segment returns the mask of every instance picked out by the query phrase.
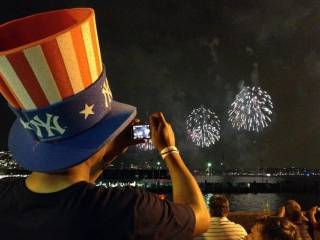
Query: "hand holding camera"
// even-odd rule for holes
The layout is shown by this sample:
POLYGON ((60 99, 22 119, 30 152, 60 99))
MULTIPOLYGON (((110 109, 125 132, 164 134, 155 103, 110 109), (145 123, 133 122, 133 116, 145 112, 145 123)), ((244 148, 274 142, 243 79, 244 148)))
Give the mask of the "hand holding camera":
POLYGON ((153 114, 149 117, 151 129, 151 138, 153 143, 156 148, 160 151, 166 147, 169 146, 175 146, 175 138, 174 133, 171 126, 165 119, 162 113, 158 112, 153 114))

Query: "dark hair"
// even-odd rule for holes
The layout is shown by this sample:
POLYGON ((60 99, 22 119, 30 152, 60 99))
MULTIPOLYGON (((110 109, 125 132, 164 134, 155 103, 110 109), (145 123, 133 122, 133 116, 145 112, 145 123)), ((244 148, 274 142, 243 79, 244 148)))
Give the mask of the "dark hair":
POLYGON ((212 196, 209 200, 209 204, 210 212, 211 216, 218 217, 223 217, 228 215, 229 211, 229 202, 227 198, 221 195, 214 195, 216 196, 212 196))
POLYGON ((297 240, 299 237, 298 230, 297 228, 292 222, 285 218, 275 217, 268 217, 262 231, 263 236, 267 239, 278 240, 297 240))

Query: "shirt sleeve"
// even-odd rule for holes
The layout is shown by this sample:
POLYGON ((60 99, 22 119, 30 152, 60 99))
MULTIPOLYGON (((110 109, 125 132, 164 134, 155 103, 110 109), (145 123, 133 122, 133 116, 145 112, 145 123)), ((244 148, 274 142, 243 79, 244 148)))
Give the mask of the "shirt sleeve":
POLYGON ((195 223, 195 216, 191 207, 180 204, 176 204, 167 200, 161 200, 157 195, 140 190, 135 202, 134 217, 135 227, 134 225, 135 236, 139 239, 159 239, 163 240, 168 239, 173 239, 177 240, 181 239, 185 240, 192 239, 195 223))

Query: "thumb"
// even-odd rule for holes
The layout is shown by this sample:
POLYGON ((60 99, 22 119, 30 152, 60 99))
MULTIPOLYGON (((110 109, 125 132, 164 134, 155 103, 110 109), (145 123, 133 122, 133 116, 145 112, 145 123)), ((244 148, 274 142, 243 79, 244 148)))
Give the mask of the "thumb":
POLYGON ((160 112, 159 115, 159 119, 164 125, 166 122, 166 121, 164 117, 162 112, 160 112))

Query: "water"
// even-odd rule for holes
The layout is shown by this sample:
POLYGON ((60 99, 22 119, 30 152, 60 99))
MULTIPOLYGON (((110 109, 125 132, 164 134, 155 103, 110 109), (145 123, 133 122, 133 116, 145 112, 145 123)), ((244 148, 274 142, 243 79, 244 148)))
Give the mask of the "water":
MULTIPOLYGON (((229 199, 231 211, 261 211, 265 210, 276 211, 289 199, 293 199, 299 202, 303 210, 308 210, 312 207, 318 205, 320 206, 320 192, 318 193, 260 193, 230 194, 224 194, 229 199)), ((251 183, 255 182, 260 183, 274 183, 286 181, 291 181, 297 184, 297 188, 302 186, 302 184, 311 184, 315 182, 319 182, 320 178, 315 176, 311 177, 299 176, 283 176, 279 177, 273 176, 268 176, 260 177, 254 176, 212 176, 211 181, 216 182, 244 183, 251 183)), ((205 196, 207 204, 209 199, 213 194, 206 194, 205 196)))
MULTIPOLYGON (((229 199, 230 205, 230 211, 262 211, 266 210, 266 204, 270 205, 268 210, 272 211, 276 211, 282 206, 283 206, 286 201, 290 199, 294 199, 300 203, 303 210, 308 210, 312 207, 316 205, 320 205, 320 194, 310 193, 260 193, 256 194, 252 193, 248 193, 244 194, 224 194, 229 199)), ((209 199, 213 194, 206 194, 205 196, 207 204, 209 199)))
MULTIPOLYGON (((303 210, 308 210, 312 207, 317 205, 320 206, 320 192, 316 193, 245 193, 227 194, 223 194, 229 199, 230 205, 230 211, 263 211, 265 210, 276 211, 288 200, 293 199, 300 203, 303 210)), ((215 182, 247 183, 258 182, 266 182, 273 183, 284 180, 291 180, 296 182, 305 183, 309 181, 319 181, 320 179, 315 177, 314 178, 308 177, 268 177, 260 178, 262 177, 242 176, 211 176, 207 180, 215 182)), ((144 184, 135 181, 122 183, 118 180, 114 186, 124 186, 130 184, 133 186, 143 187, 144 184)), ((208 205, 209 198, 214 194, 210 193, 204 196, 208 205)), ((167 199, 172 199, 172 194, 167 194, 167 199)), ((108 179, 103 179, 102 183, 109 183, 108 179)), ((200 182, 205 179, 198 178, 199 183, 200 182)))
POLYGON ((319 176, 308 176, 310 177, 302 176, 270 176, 272 175, 264 176, 240 176, 234 175, 236 176, 224 175, 211 175, 213 176, 196 175, 195 178, 196 178, 198 182, 205 182, 203 181, 212 182, 222 182, 227 183, 225 182, 236 183, 254 183, 252 182, 261 183, 275 183, 287 181, 293 181, 302 184, 300 183, 307 182, 320 182, 320 180, 319 176))
MULTIPOLYGON (((312 207, 318 205, 320 206, 320 191, 317 193, 240 193, 224 194, 229 199, 231 211, 277 211, 287 200, 292 199, 296 200, 300 203, 303 210, 308 210, 312 207)), ((320 181, 320 178, 316 177, 304 177, 300 176, 284 177, 267 177, 243 176, 210 176, 205 179, 197 176, 197 181, 202 182, 205 180, 209 182, 222 182, 226 183, 228 182, 233 184, 240 183, 251 183, 255 182, 260 183, 265 182, 271 183, 275 183, 283 181, 293 181, 296 186, 300 188, 302 187, 302 184, 312 183, 316 181, 320 181)), ((141 186, 139 187, 147 186, 138 181, 131 186, 141 186)), ((205 194, 206 201, 208 204, 209 199, 213 194, 205 194)), ((144 181, 144 183, 155 181, 158 181, 149 179, 144 181)), ((167 199, 172 199, 172 194, 167 194, 167 199)), ((170 180, 165 180, 165 182, 170 182, 170 180)), ((109 180, 104 179, 105 183, 109 180)))
MULTIPOLYGON (((310 177, 302 176, 239 176, 230 176, 215 175, 211 176, 196 176, 197 182, 219 182, 236 184, 239 183, 251 183, 255 182, 260 183, 274 183, 288 181, 292 182, 297 189, 303 189, 304 184, 313 184, 318 181, 318 193, 242 193, 224 194, 229 199, 231 211, 277 211, 287 200, 292 199, 298 201, 301 205, 303 210, 308 210, 312 207, 320 204, 320 192, 319 188, 320 184, 320 178, 315 176, 310 177)), ((205 194, 206 201, 207 203, 212 194, 205 194)), ((168 199, 172 199, 172 194, 167 194, 168 199)), ((150 179, 144 181, 145 183, 155 181, 150 179)), ((165 182, 170 182, 170 180, 165 180, 165 182)))

